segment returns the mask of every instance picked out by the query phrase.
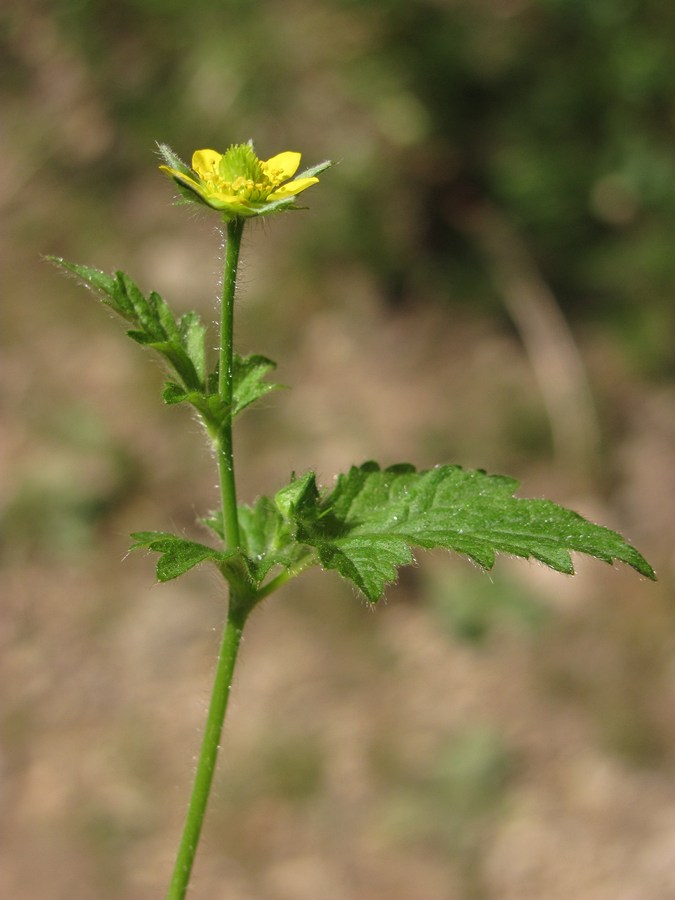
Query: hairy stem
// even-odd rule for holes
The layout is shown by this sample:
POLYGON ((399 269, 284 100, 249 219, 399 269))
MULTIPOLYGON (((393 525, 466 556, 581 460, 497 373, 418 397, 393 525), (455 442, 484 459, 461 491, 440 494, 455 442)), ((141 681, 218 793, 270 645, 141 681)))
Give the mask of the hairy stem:
MULTIPOLYGON (((183 900, 187 890, 212 784, 233 675, 245 620, 252 606, 252 597, 239 595, 231 588, 226 625, 224 629, 203 739, 192 791, 175 865, 166 900, 183 900)), ((218 394, 227 409, 231 410, 233 398, 233 328, 235 288, 244 219, 235 219, 227 223, 227 239, 225 255, 221 313, 218 394)), ((232 416, 228 415, 215 443, 219 467, 221 502, 225 544, 228 549, 237 550, 240 546, 240 540, 233 455, 232 416)))
POLYGON ((232 682, 232 678, 247 612, 231 598, 226 625, 224 629, 203 740, 183 832, 170 885, 167 894, 167 900, 181 900, 185 897, 204 819, 217 759, 222 730, 232 682))
MULTIPOLYGON (((219 370, 218 394, 227 407, 231 409, 233 398, 233 333, 234 299, 241 242, 245 220, 238 217, 227 223, 227 238, 224 267, 221 316, 219 370)), ((223 425, 218 439, 217 448, 224 533, 226 547, 232 551, 240 547, 240 538, 237 508, 233 454, 232 419, 230 414, 223 425)))

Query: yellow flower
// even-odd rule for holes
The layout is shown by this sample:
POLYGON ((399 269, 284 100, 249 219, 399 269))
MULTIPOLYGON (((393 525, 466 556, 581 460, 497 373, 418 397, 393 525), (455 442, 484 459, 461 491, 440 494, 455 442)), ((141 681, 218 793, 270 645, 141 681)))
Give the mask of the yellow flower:
POLYGON ((294 207, 294 202, 297 195, 319 181, 317 174, 330 166, 330 162, 321 163, 293 179, 300 163, 301 153, 285 151, 265 161, 258 159, 251 143, 232 145, 224 154, 206 148, 193 153, 191 170, 165 145, 159 145, 160 154, 168 165, 161 165, 159 169, 175 181, 185 199, 206 205, 220 212, 226 220, 265 215, 294 207))

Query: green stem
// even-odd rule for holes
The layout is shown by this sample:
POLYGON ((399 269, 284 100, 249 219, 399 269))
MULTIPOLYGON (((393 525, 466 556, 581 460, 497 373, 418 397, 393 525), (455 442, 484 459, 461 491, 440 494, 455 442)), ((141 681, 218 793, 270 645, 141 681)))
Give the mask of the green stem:
MULTIPOLYGON (((233 398, 233 328, 235 288, 241 242, 245 219, 235 218, 227 223, 227 237, 223 279, 218 392, 221 399, 227 407, 231 409, 233 398)), ((225 542, 227 548, 233 550, 238 549, 240 545, 240 538, 237 509, 233 453, 232 418, 230 414, 221 430, 217 446, 222 511, 225 542)))
POLYGON ((205 730, 186 819, 173 873, 166 900, 181 900, 185 897, 204 818, 216 764, 219 746, 241 637, 248 610, 236 604, 231 596, 226 624, 224 629, 205 730))
POLYGON ((293 566, 283 571, 257 590, 253 599, 253 604, 257 603, 265 598, 277 590, 288 581, 302 573, 305 569, 317 562, 315 555, 311 553, 299 561, 293 566))
MULTIPOLYGON (((187 890, 212 784, 233 675, 245 620, 252 606, 252 598, 231 589, 227 615, 201 749, 190 800, 174 869, 166 900, 183 900, 187 890)), ((227 238, 224 267, 221 315, 218 394, 227 409, 232 410, 233 394, 233 329, 235 289, 244 220, 236 218, 227 223, 227 238)), ((221 504, 225 544, 228 549, 237 550, 241 546, 237 507, 233 455, 232 418, 230 414, 215 441, 220 479, 221 504)))

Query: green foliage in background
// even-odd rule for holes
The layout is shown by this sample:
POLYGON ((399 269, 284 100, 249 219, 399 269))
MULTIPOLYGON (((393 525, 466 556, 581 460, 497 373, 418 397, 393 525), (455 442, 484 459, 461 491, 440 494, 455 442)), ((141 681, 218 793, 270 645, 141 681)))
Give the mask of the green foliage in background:
MULTIPOLYGON (((386 240, 380 253, 383 270, 391 280, 392 295, 409 292, 429 264, 441 289, 450 284, 472 289, 471 296, 454 288, 453 295, 461 300, 487 299, 488 287, 478 276, 472 243, 464 228, 467 215, 487 205, 499 207, 523 236, 561 303, 577 315, 596 316, 622 309, 626 315, 647 315, 644 304, 663 315, 671 306, 675 258, 670 250, 675 221, 675 118, 673 106, 675 10, 653 2, 638 4, 625 0, 587 4, 548 1, 516 4, 504 10, 467 3, 447 7, 425 2, 385 4, 378 21, 382 29, 375 52, 351 68, 350 79, 378 118, 395 128, 416 114, 417 128, 391 157, 390 184, 409 196, 422 256, 414 273, 405 275, 409 260, 397 261, 395 247, 386 240), (429 149, 417 152, 423 141, 431 142, 429 149)), ((381 229, 369 241, 376 248, 381 229)))
MULTIPOLYGON (((350 171, 337 169, 327 222, 333 233, 301 238, 314 244, 312 257, 322 266, 359 260, 378 275, 382 295, 392 304, 428 302, 421 297, 497 310, 500 302, 476 235, 466 229, 467 219, 484 208, 497 209, 525 241, 542 275, 569 316, 613 325, 640 366, 655 375, 671 373, 675 226, 675 115, 672 86, 675 82, 675 7, 652 0, 599 0, 593 3, 529 0, 509 4, 441 3, 419 0, 298 2, 284 12, 271 0, 253 4, 200 0, 190 5, 133 0, 111 5, 100 0, 62 0, 54 5, 52 22, 70 55, 74 72, 87 80, 81 91, 83 139, 65 132, 78 117, 55 116, 50 142, 14 127, 23 157, 35 156, 43 181, 67 175, 90 189, 99 201, 139 172, 158 133, 182 153, 197 137, 203 146, 221 146, 233 133, 254 135, 263 147, 284 133, 316 155, 350 156, 350 171)), ((0 38, 3 81, 10 97, 30 102, 36 74, 12 26, 0 38)))

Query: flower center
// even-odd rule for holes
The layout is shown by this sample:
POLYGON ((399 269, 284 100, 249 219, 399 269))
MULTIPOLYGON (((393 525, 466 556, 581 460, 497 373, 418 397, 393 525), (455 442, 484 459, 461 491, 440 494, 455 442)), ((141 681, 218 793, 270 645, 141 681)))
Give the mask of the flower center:
POLYGON ((267 170, 248 144, 231 146, 220 159, 210 170, 200 173, 202 181, 208 192, 220 193, 236 197, 242 200, 254 202, 263 202, 285 177, 281 169, 267 170))

